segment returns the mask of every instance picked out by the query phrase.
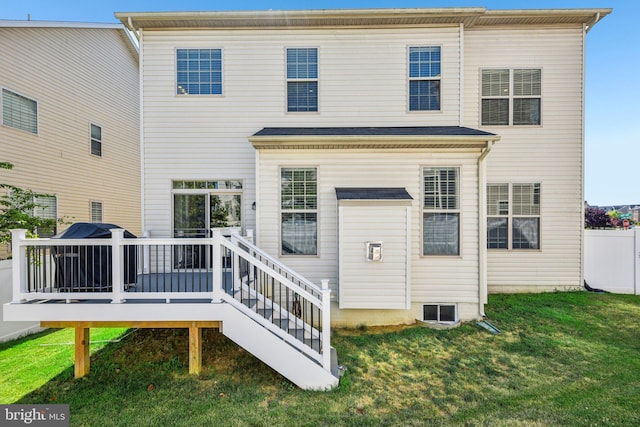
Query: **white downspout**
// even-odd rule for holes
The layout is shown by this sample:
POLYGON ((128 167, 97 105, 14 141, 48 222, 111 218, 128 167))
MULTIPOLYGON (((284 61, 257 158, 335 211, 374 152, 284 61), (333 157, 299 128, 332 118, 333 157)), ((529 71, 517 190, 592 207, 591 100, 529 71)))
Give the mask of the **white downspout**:
POLYGON ((140 191, 141 203, 140 207, 141 219, 141 230, 144 232, 149 231, 146 226, 145 203, 145 166, 144 121, 143 119, 144 115, 144 83, 143 73, 144 67, 144 52, 143 33, 141 29, 138 36, 139 44, 139 125, 140 151, 140 191))
POLYGON ((586 26, 583 24, 582 45, 582 75, 581 90, 582 94, 581 99, 581 107, 582 111, 581 118, 581 164, 580 173, 581 197, 580 202, 581 206, 580 210, 581 214, 579 220, 580 233, 579 237, 580 241, 580 265, 579 282, 577 285, 578 289, 582 289, 585 282, 584 272, 585 266, 585 252, 584 223, 585 213, 585 164, 586 160, 585 139, 585 106, 586 76, 586 35, 588 30, 586 26))
POLYGON ((485 317, 484 306, 487 302, 487 231, 486 214, 487 210, 486 205, 486 164, 484 160, 490 152, 495 141, 487 141, 487 146, 483 151, 478 160, 478 208, 479 234, 478 238, 479 246, 479 264, 478 268, 479 276, 479 317, 485 317))

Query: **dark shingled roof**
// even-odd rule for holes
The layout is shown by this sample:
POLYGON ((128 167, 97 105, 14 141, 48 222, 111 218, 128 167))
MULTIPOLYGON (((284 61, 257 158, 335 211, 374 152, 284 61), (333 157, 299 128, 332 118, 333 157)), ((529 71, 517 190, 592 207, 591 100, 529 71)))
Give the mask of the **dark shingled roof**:
POLYGON ((465 127, 451 126, 423 126, 419 127, 272 127, 264 128, 252 136, 494 136, 495 134, 483 131, 465 127))
POLYGON ((365 187, 358 188, 335 188, 337 200, 413 200, 412 196, 407 192, 405 188, 387 188, 365 187))

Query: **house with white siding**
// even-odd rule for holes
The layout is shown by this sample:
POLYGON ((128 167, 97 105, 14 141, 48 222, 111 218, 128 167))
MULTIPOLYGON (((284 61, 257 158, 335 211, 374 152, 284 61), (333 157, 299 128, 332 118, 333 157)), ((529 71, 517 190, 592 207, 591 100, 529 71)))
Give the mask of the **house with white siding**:
POLYGON ((256 230, 256 244, 316 283, 328 278, 335 298, 334 323, 345 324, 403 322, 424 318, 424 310, 453 306, 452 320, 481 318, 487 292, 539 291, 582 287, 584 52, 587 32, 610 10, 488 10, 484 8, 445 9, 162 13, 118 13, 116 17, 140 35, 142 64, 143 225, 154 236, 171 237, 183 234, 182 228, 205 230, 213 225, 208 215, 218 206, 211 199, 218 196, 234 208, 230 224, 256 230), (401 188, 408 197, 390 200, 383 194, 355 194, 349 199, 338 199, 336 188, 401 188), (367 261, 366 242, 382 242, 383 260, 367 261), (180 209, 192 202, 202 206, 200 218, 185 218, 180 209), (232 189, 217 184, 230 181, 232 189))
MULTIPOLYGON (((304 388, 335 386, 335 359, 330 350, 330 326, 395 324, 419 321, 448 325, 483 317, 488 293, 581 288, 583 237, 584 76, 586 35, 611 9, 531 10, 491 10, 480 8, 206 12, 120 12, 115 16, 139 38, 141 85, 142 227, 150 238, 127 244, 114 232, 110 245, 125 261, 114 262, 112 287, 84 295, 72 289, 61 291, 15 279, 14 288, 21 298, 106 298, 119 304, 103 304, 99 313, 79 304, 6 304, 5 315, 69 322, 92 321, 188 322, 193 348, 199 348, 199 322, 218 321, 222 332, 304 388), (137 248, 137 279, 127 287, 127 260, 130 249, 137 248), (152 304, 132 304, 136 298, 161 298, 161 311, 152 304), (309 363, 318 365, 332 376, 318 378, 309 363), (305 357, 281 353, 293 348, 305 357)), ((24 257, 28 244, 17 234, 17 258, 24 257)), ((191 360, 194 372, 199 370, 197 350, 191 360)))

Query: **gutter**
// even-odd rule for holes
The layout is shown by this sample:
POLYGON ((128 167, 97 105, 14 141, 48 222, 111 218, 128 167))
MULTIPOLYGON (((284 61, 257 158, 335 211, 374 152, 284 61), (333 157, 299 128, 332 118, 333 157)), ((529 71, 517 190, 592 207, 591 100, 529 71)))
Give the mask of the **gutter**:
POLYGON ((134 27, 133 22, 131 16, 128 16, 126 22, 123 20, 121 20, 125 25, 128 30, 132 33, 138 42, 138 44, 140 43, 140 39, 139 30, 134 27))
POLYGON ((594 17, 590 22, 586 24, 586 29, 585 33, 588 33, 593 27, 596 23, 600 21, 601 17, 601 13, 597 11, 594 17))

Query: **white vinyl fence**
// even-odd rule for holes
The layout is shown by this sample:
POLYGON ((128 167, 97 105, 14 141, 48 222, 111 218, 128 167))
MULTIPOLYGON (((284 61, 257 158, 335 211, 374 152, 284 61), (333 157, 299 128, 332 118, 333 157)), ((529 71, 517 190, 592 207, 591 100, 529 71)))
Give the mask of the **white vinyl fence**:
MULTIPOLYGON (((0 342, 6 341, 41 330, 38 322, 9 322, 0 320, 0 342)), ((3 304, 12 301, 12 260, 4 260, 0 262, 0 311, 3 304)))
POLYGON ((584 264, 584 274, 586 283, 592 287, 616 293, 633 294, 640 294, 640 232, 638 228, 627 230, 584 230, 585 249, 584 264))

